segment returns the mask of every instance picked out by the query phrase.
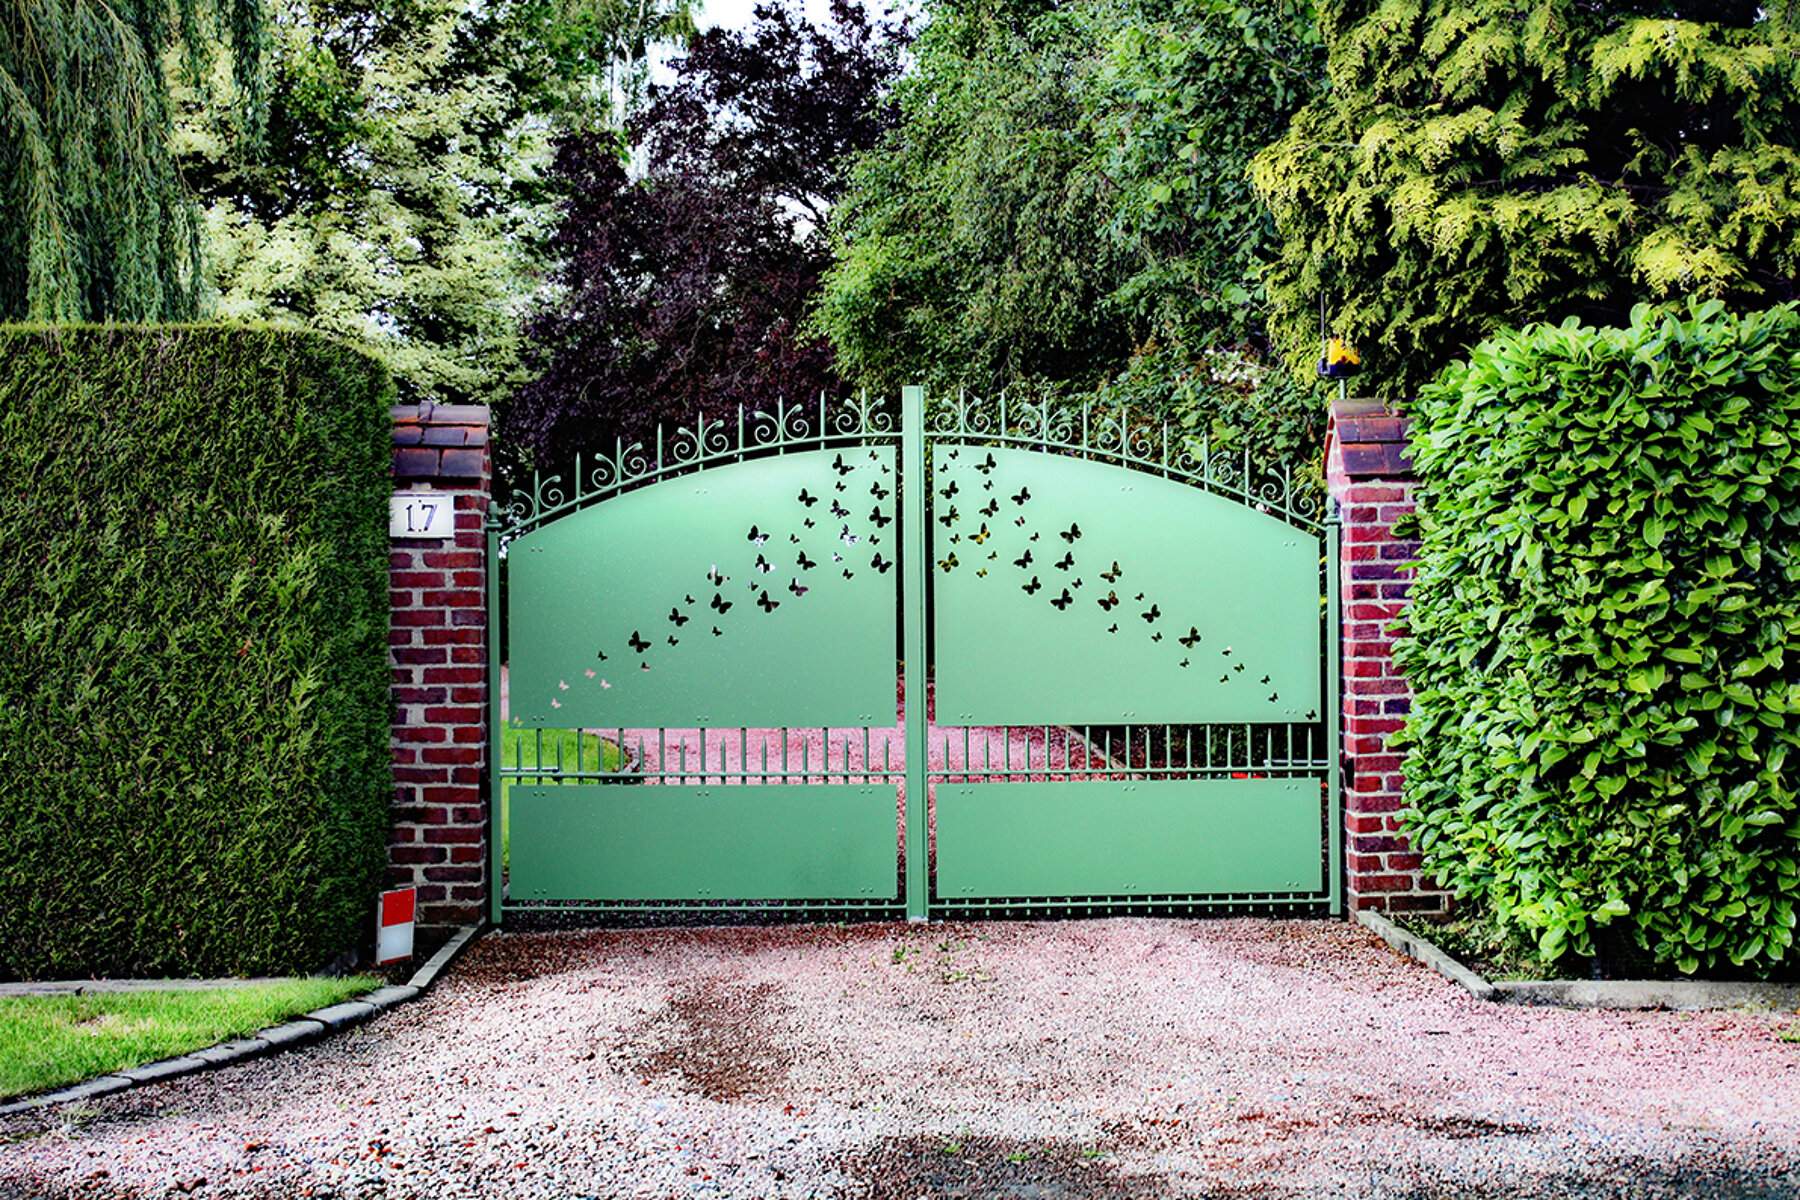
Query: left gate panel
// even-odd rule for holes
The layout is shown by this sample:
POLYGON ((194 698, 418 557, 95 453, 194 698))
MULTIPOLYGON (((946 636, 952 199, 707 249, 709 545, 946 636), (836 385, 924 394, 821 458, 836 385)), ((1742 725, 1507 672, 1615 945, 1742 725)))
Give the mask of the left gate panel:
POLYGON ((564 517, 515 540, 508 549, 510 718, 526 728, 761 727, 862 727, 892 725, 896 709, 895 473, 891 447, 862 447, 794 453, 723 466, 645 487, 564 517))

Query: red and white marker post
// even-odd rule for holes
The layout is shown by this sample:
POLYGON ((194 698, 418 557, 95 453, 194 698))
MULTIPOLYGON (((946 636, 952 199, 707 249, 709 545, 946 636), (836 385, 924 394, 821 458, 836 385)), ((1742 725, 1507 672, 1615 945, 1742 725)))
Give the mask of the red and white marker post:
POLYGON ((416 890, 412 887, 381 893, 378 906, 375 959, 378 966, 411 958, 413 951, 416 905, 416 890))

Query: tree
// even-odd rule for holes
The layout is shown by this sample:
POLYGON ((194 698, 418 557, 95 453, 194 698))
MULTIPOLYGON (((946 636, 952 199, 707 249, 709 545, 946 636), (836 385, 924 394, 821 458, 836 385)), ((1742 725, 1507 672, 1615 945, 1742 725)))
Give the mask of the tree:
POLYGON ((1260 271, 1277 249, 1272 225, 1248 187, 1246 166, 1315 92, 1324 68, 1309 1, 1295 0, 1078 0, 1058 7, 1035 0, 951 0, 933 5, 915 51, 917 69, 896 89, 903 120, 858 163, 834 230, 838 258, 827 278, 817 319, 853 380, 881 391, 923 379, 937 390, 1087 392, 1168 416, 1178 427, 1290 463, 1314 456, 1324 429, 1316 397, 1270 374, 1260 356, 1260 271))
POLYGON ((897 70, 902 24, 872 18, 849 0, 834 0, 832 25, 818 29, 781 8, 759 7, 753 32, 713 29, 695 36, 668 87, 651 87, 646 108, 630 129, 647 173, 633 179, 609 137, 579 132, 561 139, 553 172, 568 194, 552 242, 555 291, 534 309, 524 334, 536 377, 519 391, 502 416, 502 436, 542 461, 560 462, 576 452, 610 448, 615 438, 646 439, 660 422, 777 401, 808 403, 846 391, 825 342, 801 329, 828 258, 827 230, 844 183, 840 164, 845 153, 871 145, 883 127, 882 95, 897 70))
POLYGON ((259 140, 265 96, 261 51, 266 21, 260 0, 112 0, 9 0, 0 11, 0 209, 9 215, 0 225, 0 320, 172 320, 198 313, 201 282, 198 221, 169 149, 170 107, 164 55, 178 52, 189 76, 199 75, 216 39, 233 49, 228 105, 233 136, 253 146, 259 140))
POLYGON ((604 127, 651 39, 687 28, 687 4, 468 4, 458 0, 277 0, 269 136, 261 154, 243 154, 228 134, 228 113, 195 103, 182 124, 184 165, 203 201, 216 313, 227 318, 291 323, 361 341, 381 356, 394 373, 403 401, 490 402, 519 383, 519 310, 538 284, 541 250, 552 219, 554 196, 543 179, 553 127, 604 127))
POLYGON ((1122 367, 1132 347, 1131 331, 1110 298, 1123 269, 1104 230, 1114 193, 1097 165, 1081 95, 1081 76, 1097 53, 1095 25, 1082 3, 1061 10, 1041 0, 953 0, 933 5, 913 52, 916 64, 895 91, 901 119, 879 144, 860 158, 834 228, 836 260, 825 283, 817 319, 849 377, 872 389, 891 391, 906 383, 926 382, 939 392, 967 385, 985 392, 1024 380, 1074 380, 1089 386, 1122 367))
POLYGON ((1472 343, 1502 327, 1574 317, 1598 325, 1620 325, 1636 301, 1690 293, 1760 307, 1800 293, 1800 46, 1792 0, 1761 5, 1700 0, 1529 0, 1329 0, 1321 6, 1332 86, 1295 118, 1290 132, 1255 160, 1254 179, 1281 229, 1283 252, 1268 276, 1272 334, 1294 370, 1305 373, 1316 357, 1321 306, 1332 330, 1357 342, 1376 393, 1409 396, 1472 343))

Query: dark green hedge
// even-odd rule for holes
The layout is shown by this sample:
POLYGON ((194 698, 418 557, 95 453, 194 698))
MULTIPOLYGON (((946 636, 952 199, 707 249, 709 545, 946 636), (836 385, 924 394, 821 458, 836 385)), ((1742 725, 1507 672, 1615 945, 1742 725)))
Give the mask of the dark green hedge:
POLYGON ((1771 973, 1794 967, 1800 828, 1796 744, 1800 742, 1800 314, 1790 305, 1740 318, 1711 303, 1675 315, 1638 308, 1627 330, 1541 326, 1491 339, 1426 390, 1413 407, 1423 546, 1406 640, 1397 655, 1416 688, 1406 769, 1412 838, 1440 877, 1534 937, 1547 958, 1569 953, 1623 961, 1646 957, 1683 971, 1771 973))
POLYGON ((391 380, 373 359, 327 339, 299 332, 211 327, 0 328, 0 897, 0 976, 33 978, 103 975, 207 976, 316 970, 363 934, 382 869, 391 779, 388 750, 386 538, 391 380))

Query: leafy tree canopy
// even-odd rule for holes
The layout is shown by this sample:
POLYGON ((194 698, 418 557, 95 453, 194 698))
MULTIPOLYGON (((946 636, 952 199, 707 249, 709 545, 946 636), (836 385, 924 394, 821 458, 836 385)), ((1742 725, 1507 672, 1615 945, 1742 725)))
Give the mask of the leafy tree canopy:
POLYGON ((838 261, 829 277, 818 319, 853 378, 883 389, 914 380, 988 391, 1034 383, 1091 387, 1116 374, 1139 349, 1182 355, 1253 339, 1258 332, 1259 269, 1273 252, 1272 229, 1244 178, 1249 157, 1279 134, 1322 77, 1324 63, 1309 4, 1295 0, 1078 0, 1055 6, 1038 0, 944 0, 931 6, 916 51, 917 67, 897 89, 902 122, 860 162, 836 226, 838 261))
POLYGON ((1358 343, 1376 393, 1409 396, 1472 343, 1498 328, 1573 316, 1596 325, 1622 325, 1635 301, 1691 293, 1755 307, 1794 297, 1800 258, 1800 18, 1790 0, 1760 5, 1723 0, 1323 0, 1320 27, 1329 49, 1330 88, 1296 116, 1288 134, 1257 158, 1253 176, 1283 235, 1282 255, 1267 277, 1271 332, 1294 370, 1308 372, 1315 357, 1322 303, 1330 328, 1358 343))
POLYGON ((552 127, 591 126, 615 116, 651 39, 687 29, 687 5, 624 5, 608 0, 563 4, 475 4, 454 0, 276 0, 269 131, 263 152, 248 155, 229 134, 229 113, 194 93, 180 129, 184 168, 203 201, 216 313, 223 317, 295 324, 361 341, 385 359, 407 401, 489 402, 519 382, 519 312, 538 282, 538 256, 551 224, 554 197, 543 178, 552 127))
POLYGON ((198 76, 217 42, 233 50, 228 104, 233 135, 253 145, 259 140, 264 106, 263 40, 267 21, 260 0, 6 0, 0 7, 0 212, 0 321, 177 320, 196 315, 200 298, 199 227, 169 149, 170 110, 163 56, 176 51, 187 75, 198 76))
POLYGON ((647 439, 661 422, 786 400, 805 403, 846 390, 825 343, 800 328, 830 254, 826 229, 842 186, 842 155, 872 145, 883 127, 882 96, 897 69, 904 24, 872 17, 850 0, 835 0, 830 26, 820 29, 782 8, 760 7, 752 31, 709 30, 694 37, 669 86, 650 88, 647 106, 629 128, 644 175, 634 179, 610 138, 589 132, 562 138, 553 169, 567 194, 552 242, 554 291, 531 314, 524 337, 536 377, 519 391, 502 418, 503 438, 541 461, 562 462, 575 453, 610 449, 615 439, 647 439))

